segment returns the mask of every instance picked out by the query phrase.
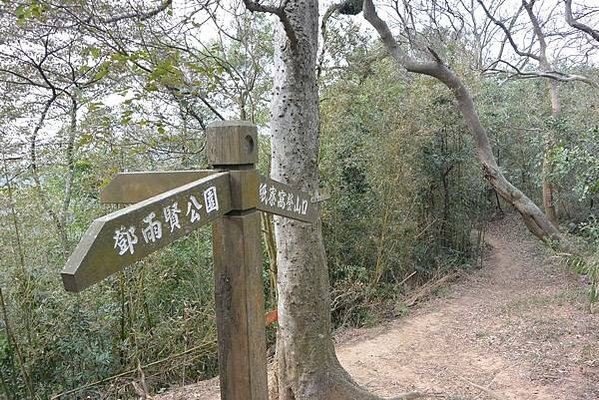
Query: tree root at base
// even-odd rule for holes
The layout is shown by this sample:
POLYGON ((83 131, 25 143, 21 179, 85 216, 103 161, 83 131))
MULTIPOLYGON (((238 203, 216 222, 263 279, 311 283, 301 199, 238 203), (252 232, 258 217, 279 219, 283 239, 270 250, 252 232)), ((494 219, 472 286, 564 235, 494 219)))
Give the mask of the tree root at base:
POLYGON ((329 376, 328 395, 323 398, 323 400, 409 400, 438 397, 437 394, 426 393, 415 391, 405 392, 389 398, 385 398, 374 394, 357 384, 345 369, 344 370, 339 364, 334 367, 332 372, 329 376))

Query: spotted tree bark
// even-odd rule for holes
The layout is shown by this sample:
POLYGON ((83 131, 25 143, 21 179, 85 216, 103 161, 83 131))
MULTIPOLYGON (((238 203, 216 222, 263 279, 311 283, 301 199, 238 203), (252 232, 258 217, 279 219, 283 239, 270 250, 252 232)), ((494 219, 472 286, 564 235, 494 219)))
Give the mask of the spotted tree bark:
MULTIPOLYGON (((320 221, 312 225, 278 217, 274 219, 277 250, 278 278, 277 286, 278 304, 277 374, 272 397, 282 400, 344 400, 379 399, 358 386, 341 366, 335 354, 331 331, 329 282, 320 221)), ((271 126, 272 164, 272 178, 311 193, 318 188, 319 120, 319 98, 316 76, 319 13, 318 0, 283 1, 280 7, 271 7, 245 0, 245 6, 252 11, 268 12, 278 16, 281 23, 275 38, 275 63, 271 126)), ((395 399, 414 398, 412 393, 399 396, 395 399)))
POLYGON ((436 78, 448 87, 456 99, 457 104, 476 143, 477 156, 480 162, 485 178, 503 199, 513 206, 521 215, 526 226, 535 236, 544 241, 556 242, 563 246, 567 246, 566 241, 557 229, 535 203, 516 187, 507 180, 498 167, 485 129, 481 123, 471 95, 467 88, 456 74, 446 66, 434 51, 430 50, 433 61, 423 61, 417 60, 408 55, 399 45, 393 36, 387 24, 378 15, 372 0, 364 0, 363 7, 364 18, 375 28, 388 52, 400 66, 410 72, 426 75, 436 78))
MULTIPOLYGON (((279 328, 277 346, 278 376, 278 394, 280 400, 305 399, 320 399, 328 386, 327 377, 330 365, 336 361, 330 335, 330 317, 328 312, 330 301, 328 276, 320 222, 313 225, 304 224, 281 218, 275 218, 275 234, 277 243, 279 328)), ((276 32, 275 64, 271 127, 272 145, 271 176, 276 179, 306 191, 314 191, 318 186, 317 158, 319 143, 319 99, 315 73, 318 31, 318 1, 296 1, 285 9, 289 26, 276 32), (288 35, 289 30, 295 34, 288 35)))

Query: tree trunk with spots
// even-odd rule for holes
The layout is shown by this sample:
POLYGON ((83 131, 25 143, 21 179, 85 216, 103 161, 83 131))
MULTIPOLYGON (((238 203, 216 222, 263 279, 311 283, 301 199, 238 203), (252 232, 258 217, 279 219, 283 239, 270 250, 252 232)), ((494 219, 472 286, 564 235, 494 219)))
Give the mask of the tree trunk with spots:
MULTIPOLYGON (((275 229, 278 270, 278 299, 279 327, 277 348, 279 400, 318 398, 324 385, 320 376, 328 364, 332 346, 328 333, 330 329, 330 318, 323 310, 329 310, 329 299, 327 295, 329 288, 320 222, 310 225, 275 216, 275 229)), ((288 26, 278 31, 275 40, 275 65, 271 128, 272 151, 271 172, 272 178, 289 184, 295 188, 310 192, 318 187, 317 159, 319 143, 319 100, 314 67, 317 44, 318 3, 310 0, 293 2, 285 11, 289 19, 288 26), (288 38, 288 29, 293 29, 295 38, 288 38)))
MULTIPOLYGON (((379 399, 356 385, 339 363, 335 353, 331 332, 329 282, 320 221, 312 225, 277 217, 275 223, 278 271, 278 300, 279 326, 277 346, 277 376, 274 391, 279 400, 346 400, 379 399)), ((276 35, 274 85, 271 126, 272 142, 272 178, 288 184, 295 188, 310 192, 318 189, 319 119, 319 96, 316 81, 316 66, 318 46, 318 0, 299 0, 290 2, 277 14, 282 22, 276 35)))

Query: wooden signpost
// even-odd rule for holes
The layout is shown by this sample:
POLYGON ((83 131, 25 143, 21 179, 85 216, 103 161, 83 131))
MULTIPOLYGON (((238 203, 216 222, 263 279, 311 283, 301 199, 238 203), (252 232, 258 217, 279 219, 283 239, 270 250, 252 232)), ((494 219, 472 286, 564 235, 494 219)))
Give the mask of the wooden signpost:
POLYGON ((208 223, 212 223, 216 310, 219 351, 219 364, 222 400, 267 400, 266 352, 259 210, 310 223, 315 221, 318 214, 309 194, 295 190, 282 183, 258 175, 255 168, 257 161, 257 140, 256 127, 248 122, 232 121, 211 124, 207 129, 207 151, 212 170, 126 173, 120 174, 106 187, 101 196, 103 202, 134 204, 93 221, 61 273, 65 289, 72 292, 78 292, 84 289, 208 223))

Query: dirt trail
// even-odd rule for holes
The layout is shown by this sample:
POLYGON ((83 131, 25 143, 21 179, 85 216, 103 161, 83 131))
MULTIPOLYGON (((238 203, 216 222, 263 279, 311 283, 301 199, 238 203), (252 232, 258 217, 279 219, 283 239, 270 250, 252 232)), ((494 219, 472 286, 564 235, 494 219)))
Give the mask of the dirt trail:
POLYGON ((357 380, 377 394, 389 396, 408 389, 440 394, 439 398, 457 400, 494 398, 492 394, 472 385, 479 385, 506 399, 599 400, 599 316, 587 313, 584 285, 578 279, 557 266, 514 218, 507 218, 494 224, 487 238, 491 250, 484 267, 450 288, 444 295, 426 303, 408 317, 369 332, 363 330, 354 338, 339 345, 338 354, 342 363, 357 380))
MULTIPOLYGON (((431 393, 430 398, 453 400, 519 399, 526 400, 599 400, 599 315, 590 315, 586 309, 585 284, 578 278, 560 268, 530 236, 513 217, 494 223, 487 237, 491 250, 483 268, 468 275, 459 282, 446 289, 435 299, 425 302, 406 317, 372 329, 353 330, 339 336, 337 350, 340 361, 358 382, 380 396, 389 396, 411 390, 431 393)), ((186 399, 218 399, 216 383, 212 381, 198 384, 192 392, 187 388, 186 399)))

